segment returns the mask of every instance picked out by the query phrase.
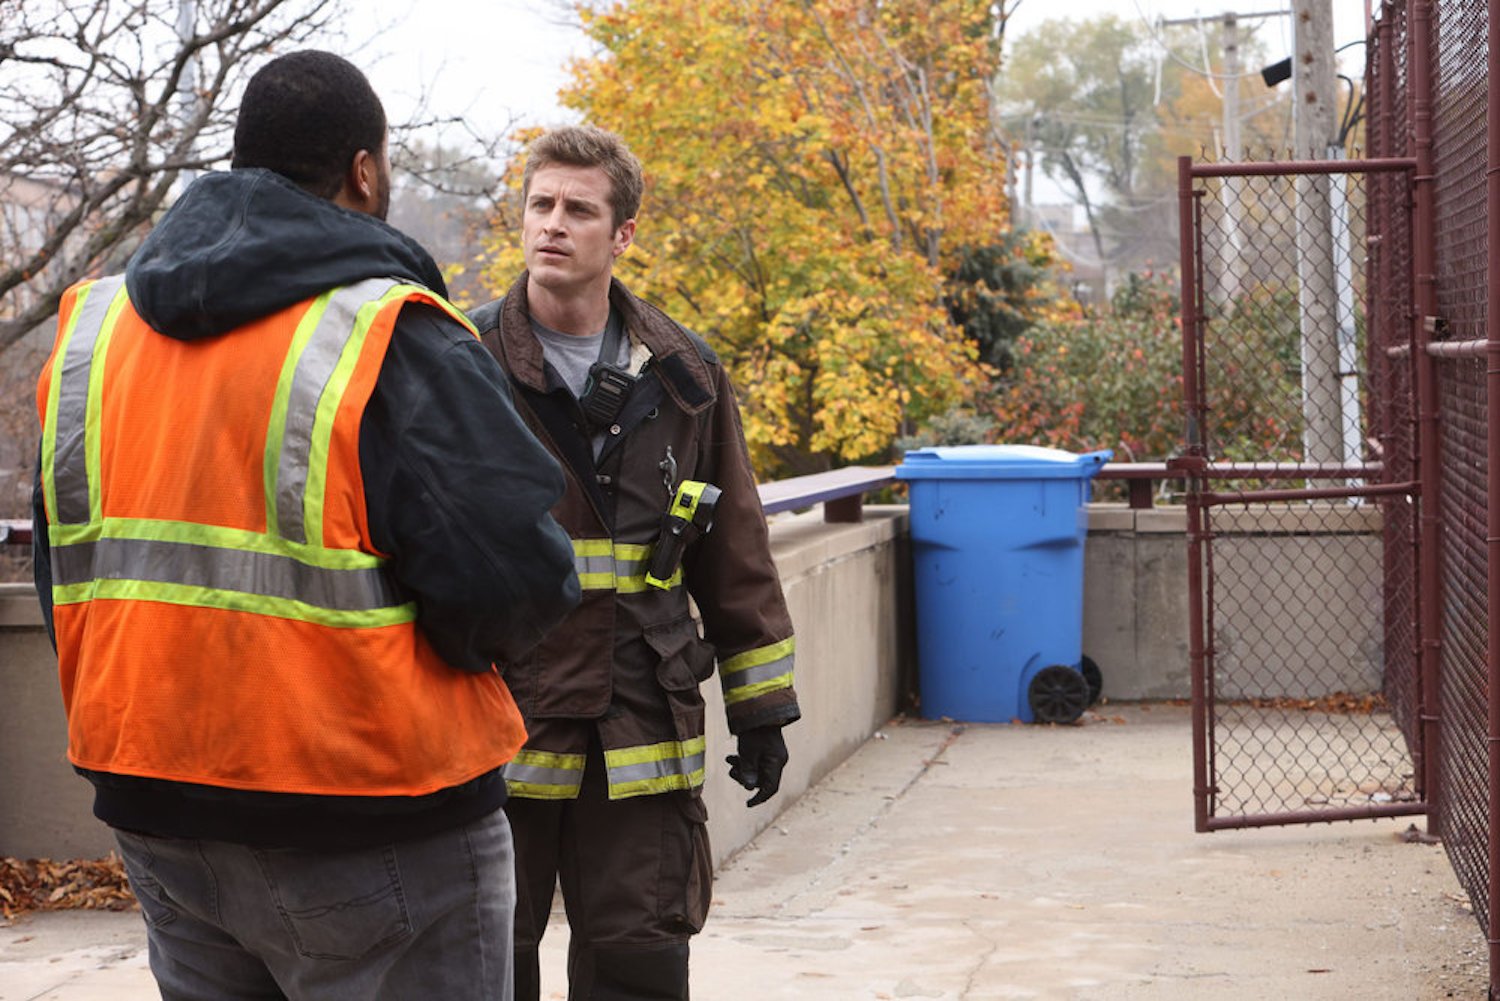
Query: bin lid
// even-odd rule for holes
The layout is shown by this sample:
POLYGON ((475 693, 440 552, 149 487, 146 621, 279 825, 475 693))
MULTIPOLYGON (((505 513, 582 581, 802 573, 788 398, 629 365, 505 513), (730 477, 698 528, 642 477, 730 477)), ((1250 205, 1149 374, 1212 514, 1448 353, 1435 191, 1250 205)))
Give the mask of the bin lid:
POLYGON ((968 445, 964 446, 932 446, 906 452, 902 464, 895 468, 897 479, 1016 479, 1090 478, 1113 456, 1112 449, 1079 454, 1048 447, 1025 445, 968 445))

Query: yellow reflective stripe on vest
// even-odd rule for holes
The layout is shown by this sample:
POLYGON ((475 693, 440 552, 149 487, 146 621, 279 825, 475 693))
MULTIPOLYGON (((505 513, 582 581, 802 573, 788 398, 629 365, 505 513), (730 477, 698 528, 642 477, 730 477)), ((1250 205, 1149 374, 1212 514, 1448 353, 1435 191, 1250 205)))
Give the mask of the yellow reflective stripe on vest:
MULTIPOLYGON (((647 590, 645 576, 654 546, 647 544, 618 543, 605 539, 573 539, 575 566, 582 590, 613 590, 622 594, 640 593, 647 590)), ((669 588, 680 587, 684 578, 680 567, 667 582, 669 588)))
POLYGON ((316 298, 299 322, 278 381, 269 426, 264 466, 269 531, 295 542, 321 541, 328 450, 334 419, 376 315, 391 301, 412 290, 390 278, 379 278, 332 290, 316 298))
POLYGON ((416 604, 402 599, 380 558, 363 552, 302 547, 256 533, 184 523, 130 519, 106 519, 92 525, 48 527, 52 552, 54 605, 64 605, 96 599, 139 600, 255 613, 339 628, 373 628, 415 622, 416 604))
POLYGON ((100 411, 105 355, 117 320, 127 301, 123 279, 117 276, 83 287, 55 355, 43 447, 44 478, 54 522, 47 527, 54 568, 54 602, 60 605, 100 598, 147 601, 249 612, 337 627, 371 628, 415 622, 416 604, 403 600, 381 557, 358 551, 322 547, 322 510, 333 421, 379 309, 415 291, 455 312, 431 292, 389 279, 374 279, 319 296, 300 321, 283 364, 263 462, 269 532, 260 533, 203 524, 145 519, 102 518, 99 495, 100 411), (277 532, 278 520, 291 532, 277 532))
POLYGON ((792 687, 795 640, 793 636, 776 643, 743 652, 721 663, 719 670, 725 705, 729 705, 747 700, 768 692, 792 687))
POLYGON ((696 788, 704 784, 706 749, 706 738, 699 737, 684 741, 668 741, 657 744, 618 749, 606 749, 604 753, 610 798, 617 799, 696 788))
POLYGON ((365 611, 396 608, 404 604, 393 582, 381 567, 334 568, 309 565, 289 555, 204 545, 189 541, 105 536, 97 540, 57 547, 52 565, 54 585, 65 587, 96 581, 134 581, 140 584, 181 585, 200 589, 289 600, 337 611, 365 611))
POLYGON ((586 756, 579 754, 556 753, 523 749, 503 769, 509 795, 521 798, 552 800, 575 799, 581 787, 586 756))
POLYGON ((195 544, 290 556, 305 564, 333 569, 353 569, 385 566, 385 559, 370 553, 297 544, 253 531, 192 523, 150 519, 106 518, 96 523, 84 525, 49 525, 48 529, 50 545, 57 547, 94 541, 102 537, 185 542, 195 544))
POLYGON ((123 275, 115 275, 80 287, 73 311, 54 354, 46 408, 47 419, 42 442, 45 502, 53 520, 58 523, 79 524, 96 520, 99 514, 100 439, 98 432, 101 385, 90 376, 103 362, 114 325, 127 300, 123 275))
POLYGON ((144 581, 99 579, 65 587, 53 587, 54 606, 60 606, 94 600, 147 601, 164 604, 242 612, 297 621, 332 628, 378 628, 415 622, 417 606, 413 603, 398 607, 350 611, 313 606, 305 602, 228 590, 218 590, 181 584, 144 581))

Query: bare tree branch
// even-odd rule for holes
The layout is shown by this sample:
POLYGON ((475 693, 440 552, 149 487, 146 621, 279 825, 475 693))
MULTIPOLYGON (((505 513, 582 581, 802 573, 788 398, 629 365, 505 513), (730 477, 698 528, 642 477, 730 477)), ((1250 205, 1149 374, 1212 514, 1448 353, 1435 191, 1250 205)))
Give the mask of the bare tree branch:
POLYGON ((80 279, 120 266, 185 173, 221 163, 228 153, 234 111, 228 101, 263 57, 324 33, 341 11, 345 0, 196 0, 196 21, 188 38, 178 34, 178 0, 83 0, 54 4, 0 0, 0 262, 0 353, 54 313, 63 291, 80 279))

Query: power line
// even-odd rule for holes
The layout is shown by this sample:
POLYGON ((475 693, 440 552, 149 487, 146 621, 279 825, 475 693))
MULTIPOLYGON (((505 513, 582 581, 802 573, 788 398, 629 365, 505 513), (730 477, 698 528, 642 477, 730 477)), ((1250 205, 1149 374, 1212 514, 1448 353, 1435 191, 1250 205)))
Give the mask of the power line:
MULTIPOLYGON (((1141 6, 1140 0, 1132 0, 1132 4, 1151 38, 1165 55, 1181 67, 1210 81, 1240 79, 1259 75, 1257 71, 1232 74, 1218 73, 1204 66, 1195 65, 1176 54, 1159 31, 1160 26, 1195 25, 1200 27, 1207 22, 1222 20, 1222 15, 1218 18, 1202 16, 1169 20, 1158 18, 1153 23, 1141 6)), ((1235 15, 1238 19, 1244 20, 1285 16, 1290 14, 1290 10, 1277 10, 1235 15)))

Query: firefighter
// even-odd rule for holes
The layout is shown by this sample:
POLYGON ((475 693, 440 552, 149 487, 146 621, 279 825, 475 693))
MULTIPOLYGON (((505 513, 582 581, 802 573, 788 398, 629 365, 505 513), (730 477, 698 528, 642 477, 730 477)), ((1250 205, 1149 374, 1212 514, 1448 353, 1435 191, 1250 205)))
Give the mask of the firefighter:
POLYGON ((552 512, 571 537, 584 598, 577 609, 535 651, 502 665, 528 726, 528 742, 507 769, 509 815, 517 845, 516 997, 531 1001, 539 994, 538 949, 559 882, 569 925, 569 996, 573 1001, 688 998, 688 939, 704 927, 713 879, 701 790, 705 777, 705 704, 698 686, 717 673, 738 754, 729 755, 730 775, 753 791, 752 807, 775 795, 788 755, 781 728, 800 716, 793 684, 793 630, 774 564, 733 391, 723 365, 705 342, 613 279, 613 262, 632 244, 643 183, 640 164, 617 136, 593 127, 565 127, 544 134, 530 147, 523 177, 525 270, 504 296, 472 314, 483 340, 511 377, 518 410, 564 468, 567 490, 552 512), (689 595, 701 613, 702 637, 690 611, 689 595))

